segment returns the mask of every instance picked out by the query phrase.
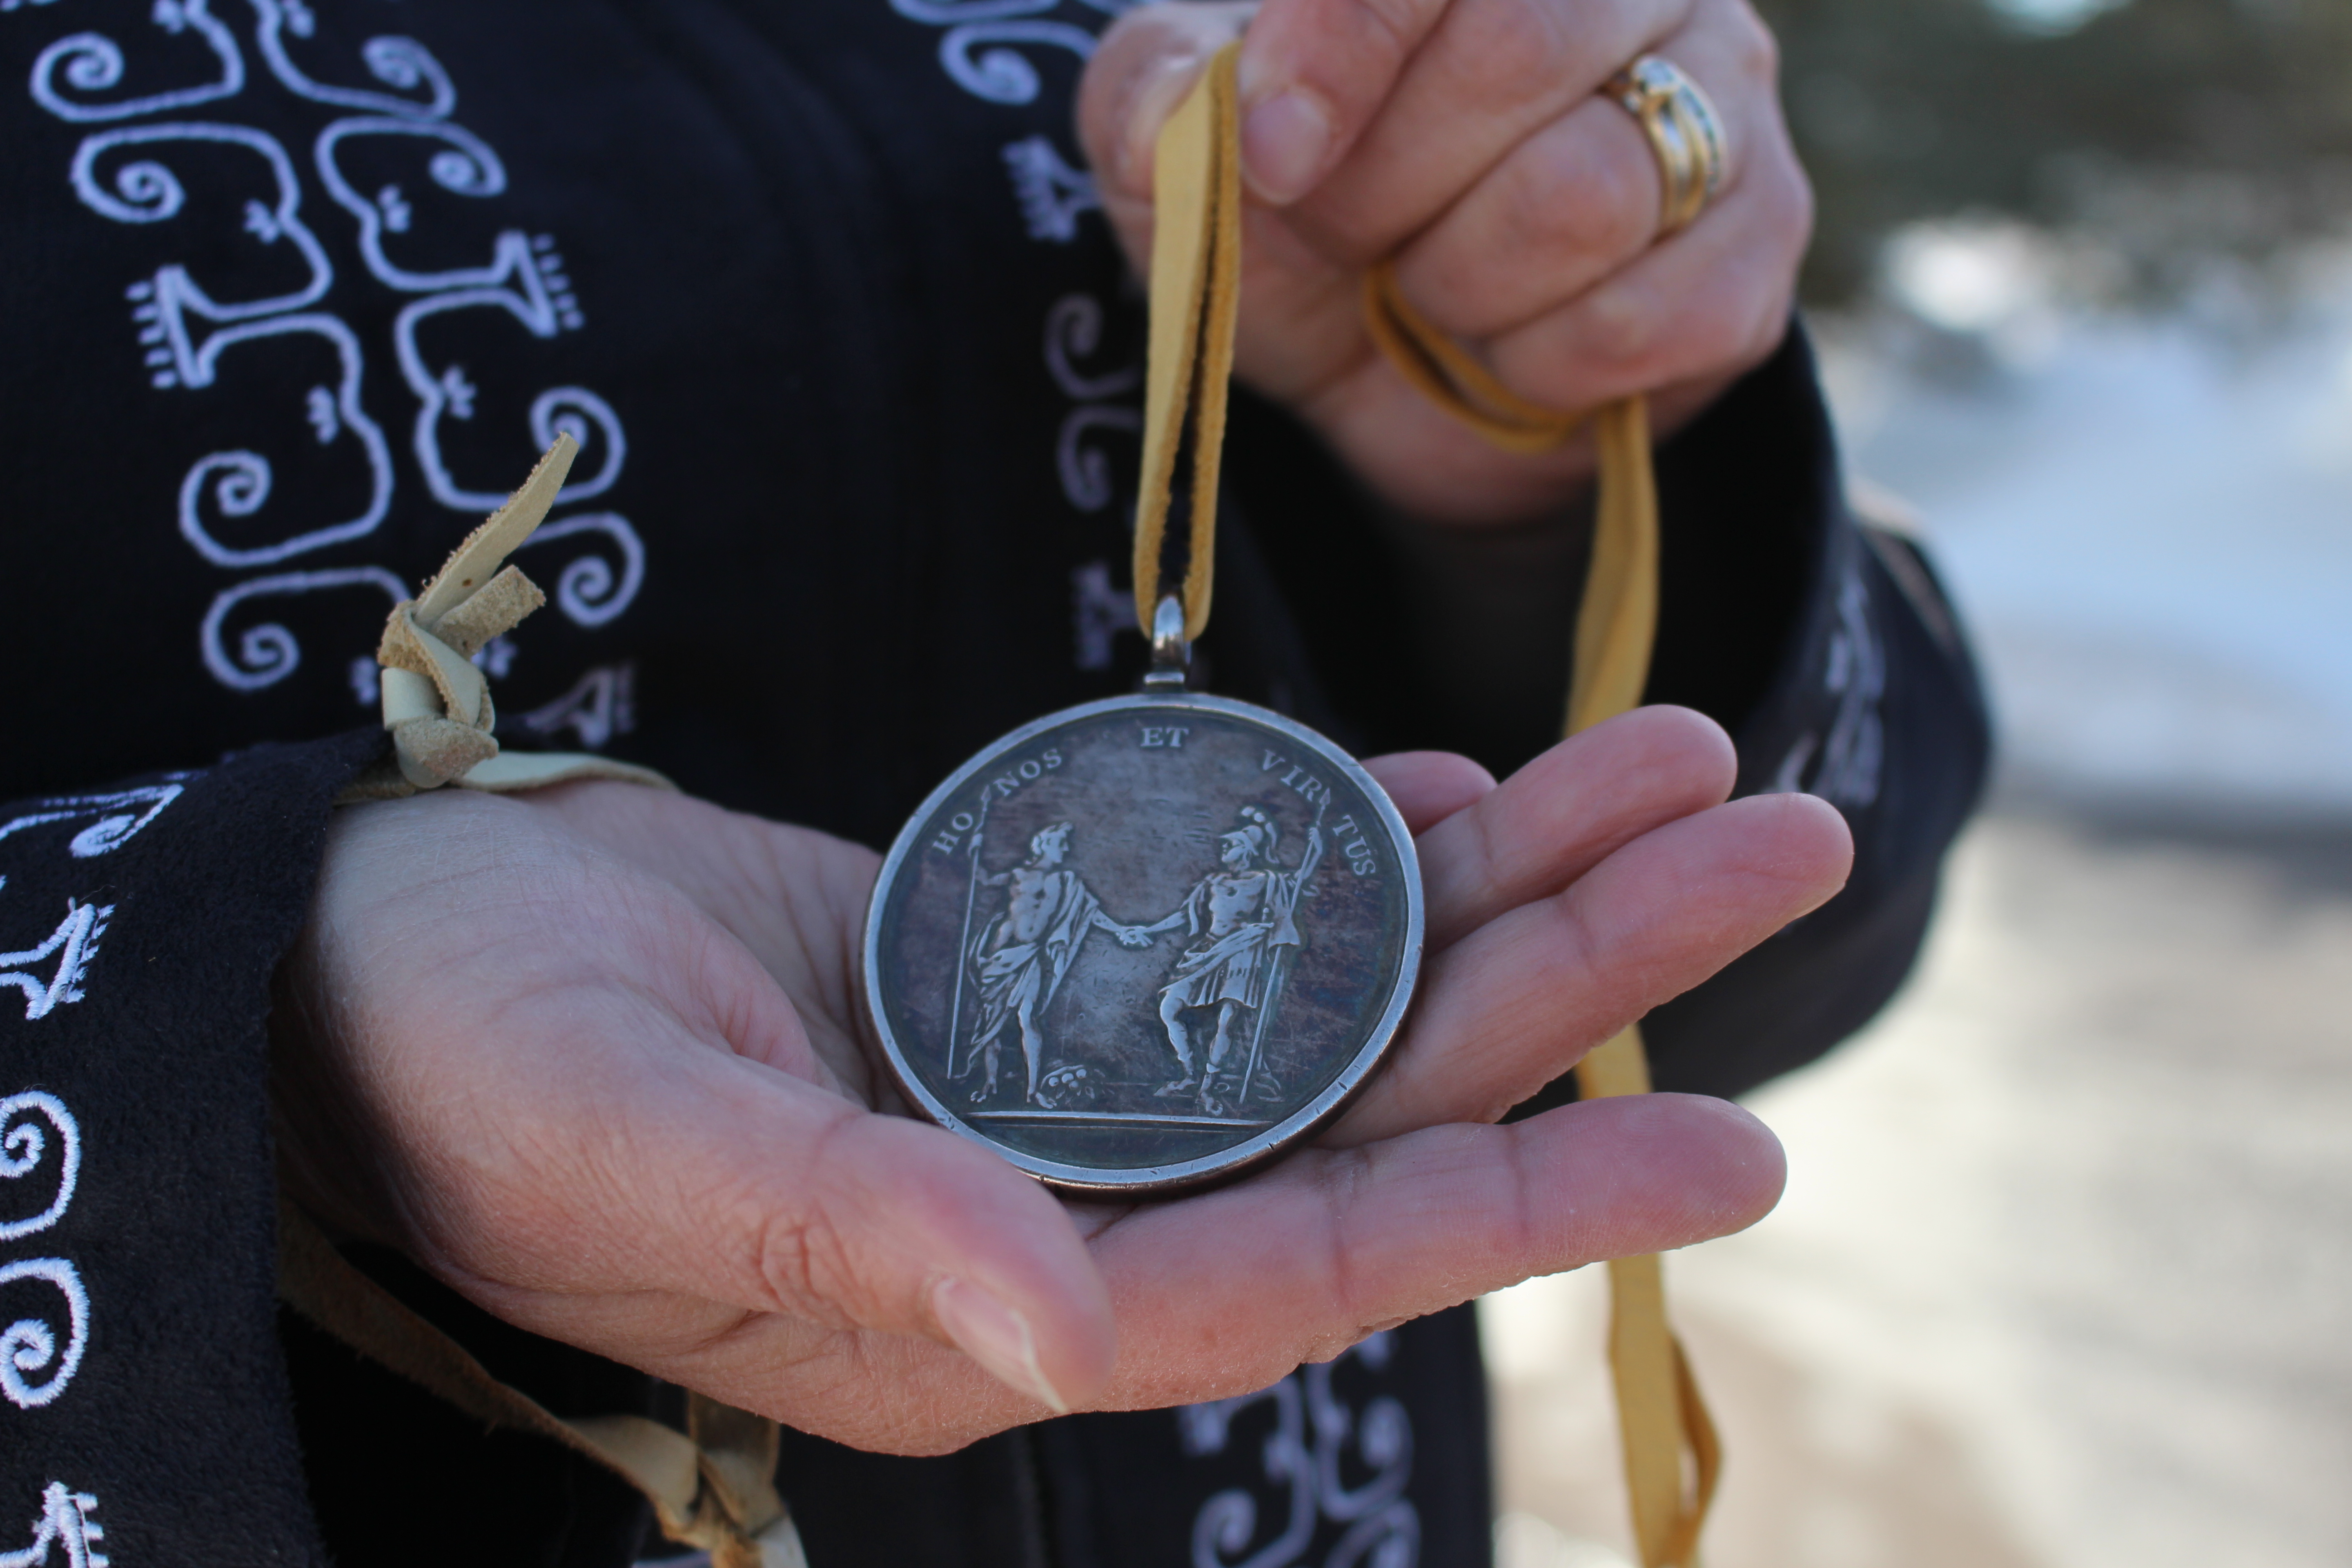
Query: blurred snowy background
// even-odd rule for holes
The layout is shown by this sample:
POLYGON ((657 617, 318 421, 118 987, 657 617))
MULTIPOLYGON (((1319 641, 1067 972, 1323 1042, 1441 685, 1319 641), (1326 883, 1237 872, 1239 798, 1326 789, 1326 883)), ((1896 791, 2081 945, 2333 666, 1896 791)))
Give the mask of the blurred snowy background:
MULTIPOLYGON (((1780 0, 1788 102, 1823 203, 1808 295, 1855 479, 1907 502, 1972 626, 2001 724, 2004 759, 1990 809, 1957 852, 1938 927, 1912 986, 1864 1037, 1753 1100, 1790 1146, 1793 1178, 1782 1208, 1753 1231, 1672 1260, 1676 1313, 1726 1434, 1730 1461, 1706 1556, 1711 1568, 2332 1568, 2352 1563, 2352 0, 1780 0)), ((1597 1269, 1528 1284, 1485 1303, 1502 1453, 1500 1568, 1618 1568, 1626 1559, 1597 1269)))

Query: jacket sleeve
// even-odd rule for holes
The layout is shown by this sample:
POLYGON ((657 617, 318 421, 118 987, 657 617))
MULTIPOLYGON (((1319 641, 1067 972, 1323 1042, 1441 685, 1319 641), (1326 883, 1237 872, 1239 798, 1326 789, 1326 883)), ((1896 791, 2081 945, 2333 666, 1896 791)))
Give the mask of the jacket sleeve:
MULTIPOLYGON (((1690 706, 1723 723, 1738 747, 1738 793, 1804 790, 1829 799, 1847 818, 1857 844, 1853 879, 1838 898, 1649 1017, 1644 1027, 1658 1088, 1733 1096, 1821 1055, 1883 1007, 1909 969, 1924 932, 1943 856, 1975 804, 1989 763, 1990 729, 1971 658, 1930 566, 1916 545, 1859 521, 1850 508, 1809 342, 1799 326, 1777 353, 1656 453, 1662 525, 1660 631, 1645 700, 1690 706)), ((1417 633, 1409 552, 1397 549, 1398 531, 1297 424, 1261 401, 1237 397, 1230 461, 1233 498, 1250 526, 1236 552, 1262 559, 1292 610, 1319 686, 1320 716, 1369 750, 1450 747, 1507 772, 1555 734, 1565 696, 1567 625, 1533 656, 1558 677, 1530 683, 1501 721, 1465 722, 1481 705, 1431 680, 1444 656, 1417 633)), ((1540 595, 1572 615, 1583 559, 1571 550, 1532 558, 1560 577, 1540 595)), ((1524 1114, 1574 1096, 1566 1077, 1521 1110, 1524 1114)))
POLYGON ((333 795, 383 744, 376 731, 300 746, 258 746, 204 772, 159 774, 85 793, 0 805, 0 1558, 67 1566, 325 1562, 312 1529, 275 1323, 274 1191, 266 1089, 266 1019, 272 971, 303 921, 333 795))
POLYGON ((1923 552, 1907 539, 1858 520, 1850 505, 1808 343, 1795 332, 1780 353, 1659 455, 1664 526, 1659 648, 1647 699, 1696 706, 1727 724, 1739 750, 1738 794, 1803 790, 1826 799, 1845 816, 1855 840, 1854 869, 1845 890, 1699 986, 1655 1010, 1643 1027, 1658 1088, 1731 1096, 1815 1058, 1869 1020, 1893 995, 1912 966, 1935 900, 1943 856, 1975 806, 1990 762, 1990 727, 1979 679, 1956 617, 1923 552))
MULTIPOLYGON (((334 796, 384 745, 376 729, 324 741, 255 747, 204 772, 161 774, 86 793, 0 805, 0 1560, 36 1568, 210 1568, 223 1563, 534 1563, 560 1568, 626 1562, 645 1526, 643 1500, 593 1464, 531 1436, 489 1430, 278 1306, 268 1023, 272 975, 306 919, 334 796)), ((362 1247, 351 1258, 506 1379, 562 1415, 656 1412, 649 1378, 501 1324, 395 1256, 362 1247)))

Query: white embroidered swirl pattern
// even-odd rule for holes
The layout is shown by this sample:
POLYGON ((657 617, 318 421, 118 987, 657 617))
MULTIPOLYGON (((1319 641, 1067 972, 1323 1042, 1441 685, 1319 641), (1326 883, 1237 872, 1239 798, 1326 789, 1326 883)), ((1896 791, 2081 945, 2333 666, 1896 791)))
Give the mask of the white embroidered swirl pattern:
POLYGON ((1261 1393, 1181 1408, 1175 1413, 1184 1450, 1195 1458, 1222 1453, 1231 1445, 1237 1419, 1264 1404, 1274 1406, 1274 1429, 1262 1448, 1264 1481, 1283 1490, 1281 1524, 1261 1541, 1260 1498, 1250 1489, 1232 1488, 1209 1497, 1196 1516, 1190 1546, 1192 1568, 1292 1568, 1310 1548, 1320 1523, 1348 1526, 1324 1560, 1326 1568, 1413 1568, 1419 1558, 1419 1518, 1414 1505, 1402 1495, 1411 1475, 1413 1442, 1409 1416, 1401 1403, 1383 1395, 1368 1402, 1360 1415, 1333 1394, 1332 1374, 1352 1356, 1379 1370, 1396 1354, 1394 1336, 1385 1331, 1370 1337, 1329 1363, 1307 1366, 1261 1393), (1344 1462, 1352 1446, 1357 1463, 1372 1470, 1370 1479, 1351 1489, 1344 1482, 1344 1462))
MULTIPOLYGON (((585 316, 551 236, 499 230, 478 266, 421 266, 399 254, 452 198, 473 204, 506 194, 510 174, 494 147, 449 118, 458 103, 454 79, 424 43, 398 34, 366 37, 356 51, 364 86, 312 45, 320 22, 307 0, 247 0, 248 39, 212 13, 219 0, 155 0, 150 18, 159 33, 200 39, 216 64, 209 79, 171 83, 163 65, 185 61, 186 46, 135 47, 92 30, 62 36, 39 51, 28 87, 35 102, 58 120, 96 128, 77 147, 68 178, 85 208, 109 222, 186 232, 190 261, 169 261, 125 289, 149 383, 158 392, 200 391, 222 384, 222 356, 263 360, 326 351, 335 372, 299 393, 301 418, 320 446, 362 476, 342 510, 300 519, 277 496, 285 464, 255 442, 197 457, 179 485, 178 533, 209 566, 241 572, 276 567, 374 535, 392 509, 397 482, 390 442, 367 409, 367 349, 341 314, 324 307, 338 279, 335 262, 302 215, 302 175, 278 139, 253 127, 209 121, 117 123, 228 101, 268 87, 348 112, 318 133, 310 156, 326 195, 357 221, 357 258, 366 277, 415 298, 396 314, 390 338, 395 363, 417 403, 411 439, 430 495, 443 507, 476 517, 504 501, 503 483, 461 475, 445 446, 446 422, 473 420, 485 395, 453 353, 462 342, 483 353, 484 310, 544 341, 584 327, 585 316), (198 270, 221 266, 223 227, 231 245, 294 255, 297 286, 247 299, 198 270), (419 149, 420 174, 362 189, 349 173, 354 163, 374 171, 403 144, 419 149), (252 153, 265 166, 268 197, 215 195, 237 173, 220 150, 252 153), (345 156, 362 142, 374 143, 368 160, 345 156)), ((304 667, 302 641, 284 620, 232 625, 250 602, 370 585, 404 598, 405 585, 381 565, 342 565, 249 577, 215 591, 196 638, 206 673, 232 691, 259 692, 304 667)), ((576 625, 603 627, 629 608, 644 580, 646 549, 628 519, 608 510, 559 521, 541 539, 592 535, 607 546, 571 560, 557 575, 557 604, 576 625)), ((566 504, 605 493, 619 479, 629 448, 621 418, 607 400, 583 386, 543 390, 510 430, 530 430, 534 453, 567 429, 600 460, 560 498, 566 504)), ((373 643, 373 618, 331 600, 312 621, 373 643)), ((236 276, 284 277, 287 263, 267 254, 258 268, 239 262, 236 276)), ((507 470, 488 450, 468 460, 507 470)), ((273 379, 304 388, 301 372, 273 379)))
POLYGON ((22 1318, 0 1331, 0 1394, 22 1409, 34 1409, 50 1404, 63 1393, 79 1369, 88 1337, 89 1302, 73 1263, 62 1258, 43 1258, 0 1264, 0 1290, 19 1280, 39 1281, 57 1288, 66 1306, 66 1342, 60 1350, 53 1319, 22 1318), (34 1382, 28 1374, 45 1373, 47 1378, 34 1382))
MULTIPOLYGON (((80 1136, 78 1124, 62 1101, 43 1091, 28 1091, 0 1100, 0 1182, 31 1178, 51 1163, 51 1140, 55 1140, 55 1195, 40 1211, 27 1217, 0 1219, 0 1241, 16 1241, 55 1226, 70 1205, 80 1167, 80 1136)), ((0 1213, 12 1212, 17 1205, 11 1201, 0 1213)))

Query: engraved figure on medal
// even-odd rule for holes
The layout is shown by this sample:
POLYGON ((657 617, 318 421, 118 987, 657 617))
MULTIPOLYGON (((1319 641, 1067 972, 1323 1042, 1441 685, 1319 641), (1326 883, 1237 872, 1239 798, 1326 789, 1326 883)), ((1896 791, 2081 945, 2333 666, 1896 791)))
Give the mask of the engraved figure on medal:
POLYGON ((917 1109, 1066 1190, 1137 1194, 1177 1190, 1257 1163, 1326 1121, 1377 1065, 1408 1005, 1421 951, 1421 888, 1409 835, 1380 785, 1328 741, 1271 712, 1206 696, 1175 693, 1112 700, 1055 714, 1007 737, 956 773, 908 823, 877 883, 866 944, 868 1002, 892 1068, 917 1109))
POLYGON ((982 830, 972 834, 973 888, 1007 888, 1004 909, 989 921, 967 952, 978 1012, 961 1071, 954 1066, 955 1027, 961 1024, 961 1006, 951 1008, 949 1079, 966 1077, 976 1062, 985 1061, 985 1082, 969 1096, 973 1103, 984 1103, 997 1095, 1002 1037, 1013 1024, 1026 1064, 1028 1103, 1051 1110, 1056 1102, 1041 1089, 1039 1076, 1046 1047, 1036 1013, 1053 1000, 1090 929, 1108 930, 1130 947, 1149 944, 1139 930, 1111 921, 1075 871, 1056 868, 1066 856, 1074 826, 1066 820, 1043 828, 1030 839, 1030 858, 1020 865, 992 876, 978 873, 982 830))
POLYGON ((1285 874, 1270 859, 1278 827, 1266 812, 1253 805, 1240 807, 1241 826, 1218 837, 1223 869, 1202 879, 1175 912, 1144 930, 1149 934, 1183 925, 1194 940, 1179 959, 1157 1009, 1182 1076, 1156 1092, 1172 1097, 1199 1085, 1201 1105, 1212 1113, 1226 1108, 1217 1095, 1231 1072, 1236 1015, 1249 1020, 1252 1048, 1229 1098, 1235 1108, 1247 1102, 1254 1084, 1263 1097, 1279 1101, 1282 1089, 1270 1071, 1258 1070, 1266 1026, 1279 999, 1279 965, 1287 950, 1302 945, 1295 915, 1307 884, 1321 858, 1320 807, 1308 833, 1306 858, 1295 872, 1285 874), (1214 1013, 1214 1034, 1197 1078, 1186 1015, 1214 1013), (1266 869, 1254 864, 1263 855, 1269 858, 1266 869))

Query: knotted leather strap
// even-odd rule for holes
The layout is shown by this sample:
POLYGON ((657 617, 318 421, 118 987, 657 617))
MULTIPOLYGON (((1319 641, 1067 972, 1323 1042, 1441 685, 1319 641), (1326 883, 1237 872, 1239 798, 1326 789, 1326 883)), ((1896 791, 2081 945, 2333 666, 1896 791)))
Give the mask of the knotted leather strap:
MULTIPOLYGON (((1383 261, 1367 274, 1362 295, 1367 330, 1397 370, 1435 405, 1503 450, 1531 454, 1556 448, 1590 422, 1599 456, 1594 537, 1576 634, 1566 732, 1570 734, 1639 705, 1648 678, 1658 612, 1659 520, 1645 401, 1638 396, 1610 403, 1589 415, 1549 410, 1517 396, 1403 300, 1391 265, 1383 261)), ((1660 1258, 1648 1255, 1612 1260, 1610 1354, 1618 1403, 1630 1508, 1643 1568, 1692 1568, 1721 1466, 1720 1442, 1682 1349, 1667 1325, 1660 1258)), ((1632 1026, 1590 1053, 1576 1069, 1580 1097, 1591 1099, 1650 1092, 1649 1069, 1638 1026, 1632 1026)))
POLYGON ((615 779, 674 789, 670 782, 651 769, 582 752, 504 752, 492 733, 496 715, 487 679, 472 657, 544 604, 544 594, 505 558, 527 542, 554 503, 579 448, 572 437, 562 433, 509 500, 465 539, 417 598, 401 602, 390 614, 378 649, 382 714, 395 744, 393 763, 362 775, 341 797, 345 801, 395 797, 447 784, 494 792, 526 790, 579 778, 615 779))

